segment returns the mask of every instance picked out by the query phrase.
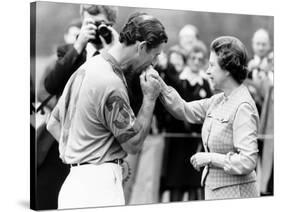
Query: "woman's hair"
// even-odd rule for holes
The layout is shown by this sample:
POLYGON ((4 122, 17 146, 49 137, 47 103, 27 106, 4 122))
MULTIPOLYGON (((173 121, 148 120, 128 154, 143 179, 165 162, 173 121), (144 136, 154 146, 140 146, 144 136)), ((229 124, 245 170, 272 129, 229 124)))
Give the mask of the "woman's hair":
POLYGON ((159 20, 145 13, 134 13, 129 19, 121 31, 119 41, 124 44, 128 46, 136 43, 136 41, 146 41, 148 50, 155 48, 161 44, 162 43, 166 43, 168 39, 166 32, 164 27, 159 20))
POLYGON ((203 53, 204 57, 204 59, 206 58, 208 54, 208 50, 206 45, 205 45, 203 41, 199 40, 198 40, 193 43, 189 53, 189 55, 187 55, 188 58, 191 53, 199 53, 199 52, 203 53))
POLYGON ((186 62, 186 54, 185 50, 178 45, 175 45, 173 46, 169 49, 167 57, 168 57, 168 61, 170 61, 170 57, 172 53, 176 53, 180 55, 182 58, 185 64, 186 62))
POLYGON ((215 52, 218 57, 218 63, 222 69, 228 71, 234 79, 234 80, 240 84, 246 79, 248 73, 247 66, 248 58, 248 54, 246 48, 242 42, 238 39, 234 37, 230 36, 224 36, 216 38, 211 44, 210 47, 211 51, 215 52))

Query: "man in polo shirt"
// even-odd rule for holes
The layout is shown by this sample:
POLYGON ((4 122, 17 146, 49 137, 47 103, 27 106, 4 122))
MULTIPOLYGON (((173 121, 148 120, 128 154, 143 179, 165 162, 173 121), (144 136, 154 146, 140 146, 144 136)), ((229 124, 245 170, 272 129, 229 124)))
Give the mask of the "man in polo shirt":
MULTIPOLYGON (((160 91, 160 86, 158 81, 151 77, 149 67, 155 64, 159 55, 168 39, 163 26, 159 20, 147 14, 137 13, 130 17, 120 33, 119 42, 115 42, 108 51, 88 60, 74 73, 68 82, 58 103, 53 111, 46 127, 59 142, 60 156, 64 163, 71 165, 71 170, 62 187, 59 196, 59 208, 70 208, 117 205, 125 205, 122 184, 122 170, 120 165, 128 153, 137 153, 142 147, 143 142, 149 131, 155 103, 160 91), (140 76, 140 81, 143 94, 142 106, 136 117, 134 114, 129 103, 127 85, 123 70, 139 73, 143 72, 140 76)), ((110 28, 116 41, 116 36, 114 30, 110 28)))

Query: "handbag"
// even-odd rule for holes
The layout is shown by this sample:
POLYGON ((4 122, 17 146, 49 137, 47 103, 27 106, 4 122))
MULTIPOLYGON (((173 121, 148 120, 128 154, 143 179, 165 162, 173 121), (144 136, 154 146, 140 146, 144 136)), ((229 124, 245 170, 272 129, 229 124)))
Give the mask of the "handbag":
POLYGON ((52 145, 55 139, 53 137, 48 131, 46 127, 46 120, 51 112, 51 110, 44 106, 46 106, 46 105, 50 100, 53 96, 54 95, 49 95, 39 106, 38 108, 33 110, 30 118, 32 127, 35 129, 35 150, 36 158, 35 156, 36 164, 37 168, 38 168, 43 164, 52 145))

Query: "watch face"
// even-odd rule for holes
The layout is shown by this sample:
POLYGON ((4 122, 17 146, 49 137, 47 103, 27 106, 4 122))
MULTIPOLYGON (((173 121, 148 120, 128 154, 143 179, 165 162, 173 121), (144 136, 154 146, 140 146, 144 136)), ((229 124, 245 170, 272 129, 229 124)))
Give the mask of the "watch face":
POLYGON ((206 93, 205 89, 200 89, 199 94, 199 95, 201 98, 205 98, 207 95, 207 91, 206 93))

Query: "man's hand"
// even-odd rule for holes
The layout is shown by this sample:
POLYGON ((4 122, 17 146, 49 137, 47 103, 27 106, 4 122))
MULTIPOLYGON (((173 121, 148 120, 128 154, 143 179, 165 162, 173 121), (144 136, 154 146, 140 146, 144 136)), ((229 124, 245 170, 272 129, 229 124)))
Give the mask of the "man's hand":
POLYGON ((142 90, 144 97, 145 98, 151 101, 155 101, 161 91, 161 86, 159 81, 157 78, 158 73, 154 70, 154 69, 150 68, 149 69, 143 72, 140 76, 140 82, 142 90))
POLYGON ((146 72, 146 76, 147 76, 151 77, 155 79, 159 82, 160 86, 160 92, 162 92, 166 90, 168 90, 168 86, 160 76, 156 70, 151 67, 149 67, 149 68, 146 72))
POLYGON ((97 28, 93 20, 89 18, 85 18, 83 22, 82 27, 81 26, 80 32, 76 41, 74 44, 74 47, 77 51, 80 54, 83 50, 90 39, 95 39, 96 31, 97 28))
POLYGON ((111 31, 112 37, 112 41, 108 44, 102 36, 99 36, 100 39, 102 43, 103 47, 101 50, 102 51, 106 51, 116 44, 117 43, 119 43, 119 35, 117 31, 113 28, 109 26, 107 28, 111 31))
POLYGON ((211 154, 204 152, 200 152, 195 154, 190 158, 190 161, 194 168, 198 171, 200 171, 200 168, 210 164, 211 162, 211 154))

